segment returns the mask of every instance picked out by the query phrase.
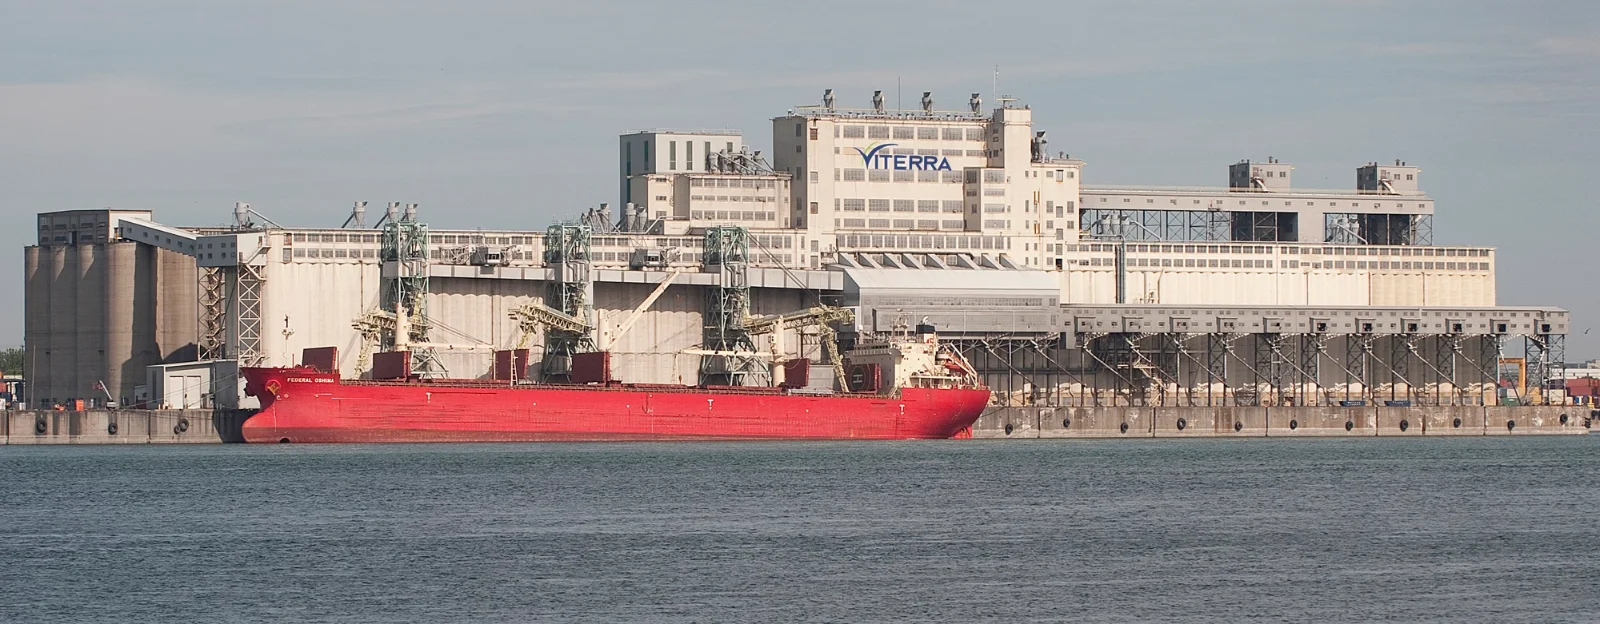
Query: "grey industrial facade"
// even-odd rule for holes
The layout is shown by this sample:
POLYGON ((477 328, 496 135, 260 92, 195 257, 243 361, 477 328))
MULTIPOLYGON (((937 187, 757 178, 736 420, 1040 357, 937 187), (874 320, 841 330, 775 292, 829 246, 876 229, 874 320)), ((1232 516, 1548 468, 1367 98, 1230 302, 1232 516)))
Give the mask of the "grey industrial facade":
MULTIPOLYGON (((663 149, 629 160, 621 190, 651 202, 589 212, 567 229, 500 231, 432 229, 423 212, 394 205, 370 226, 359 210, 340 228, 281 227, 241 206, 233 228, 173 228, 138 210, 41 213, 39 241, 26 249, 26 338, 35 402, 107 398, 94 389, 104 381, 111 399, 127 404, 180 407, 237 393, 237 384, 218 374, 202 397, 146 396, 144 367, 194 360, 223 360, 243 366, 293 364, 304 347, 339 346, 341 371, 353 378, 367 373, 371 354, 396 342, 371 323, 396 302, 426 310, 426 355, 442 375, 473 378, 488 376, 488 351, 523 346, 545 351, 560 334, 519 325, 514 312, 532 304, 562 310, 561 293, 576 294, 593 343, 612 351, 623 379, 661 384, 702 381, 733 316, 780 314, 829 303, 854 308, 856 321, 838 329, 843 342, 931 322, 980 367, 1000 406, 1166 406, 1490 405, 1497 402, 1497 360, 1507 349, 1527 358, 1528 402, 1561 402, 1543 387, 1562 361, 1568 314, 1557 308, 1496 306, 1494 249, 1433 245, 1433 201, 1418 189, 1418 168, 1406 164, 1358 166, 1356 189, 1301 191, 1289 185, 1289 165, 1273 160, 1229 166, 1229 185, 1215 188, 1079 187, 1084 161, 1050 155, 1026 108, 1007 102, 985 115, 975 97, 970 111, 838 110, 831 101, 775 119, 772 163, 747 151, 696 155, 693 169, 659 171, 663 149), (879 135, 901 141, 876 158, 865 147, 879 135)), ((822 357, 813 328, 796 335, 735 336, 735 342, 782 357, 822 357)), ((699 134, 630 133, 621 144, 625 151, 699 134)))

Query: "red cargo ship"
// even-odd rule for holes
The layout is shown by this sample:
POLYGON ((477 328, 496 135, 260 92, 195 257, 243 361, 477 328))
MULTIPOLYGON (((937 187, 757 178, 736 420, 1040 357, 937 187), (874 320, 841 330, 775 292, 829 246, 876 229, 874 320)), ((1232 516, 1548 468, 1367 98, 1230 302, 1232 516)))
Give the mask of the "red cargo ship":
POLYGON ((383 380, 346 380, 317 366, 242 369, 247 394, 259 398, 262 409, 242 425, 247 442, 446 442, 662 440, 858 439, 950 438, 964 433, 977 418, 991 396, 957 353, 939 347, 930 334, 922 339, 879 344, 855 350, 847 360, 849 384, 860 392, 820 392, 791 387, 697 387, 603 382, 584 384, 534 384, 505 381, 405 379, 383 380), (878 379, 893 382, 878 390, 878 379))

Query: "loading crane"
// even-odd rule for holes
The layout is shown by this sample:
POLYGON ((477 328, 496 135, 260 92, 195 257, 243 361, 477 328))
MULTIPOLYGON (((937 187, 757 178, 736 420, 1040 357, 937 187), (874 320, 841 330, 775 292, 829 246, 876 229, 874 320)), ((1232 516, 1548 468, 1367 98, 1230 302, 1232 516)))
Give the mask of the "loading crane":
POLYGON ((847 323, 855 320, 854 309, 831 306, 817 306, 804 310, 791 313, 747 318, 743 324, 744 330, 752 335, 771 334, 783 330, 803 330, 807 328, 816 328, 825 358, 834 369, 835 379, 842 384, 846 377, 839 347, 837 343, 837 334, 832 325, 836 323, 847 323))
POLYGON ((352 321, 352 326, 361 337, 361 346, 355 370, 359 373, 369 368, 373 349, 384 345, 386 337, 395 350, 433 349, 450 351, 463 350, 470 351, 494 349, 493 345, 468 337, 474 344, 438 342, 420 338, 432 324, 426 318, 408 312, 404 306, 399 305, 400 314, 381 309, 370 310, 352 321))
POLYGON ((533 333, 545 328, 577 334, 589 334, 593 328, 589 323, 582 319, 540 303, 529 303, 509 311, 508 316, 517 322, 520 334, 516 349, 526 348, 533 333))

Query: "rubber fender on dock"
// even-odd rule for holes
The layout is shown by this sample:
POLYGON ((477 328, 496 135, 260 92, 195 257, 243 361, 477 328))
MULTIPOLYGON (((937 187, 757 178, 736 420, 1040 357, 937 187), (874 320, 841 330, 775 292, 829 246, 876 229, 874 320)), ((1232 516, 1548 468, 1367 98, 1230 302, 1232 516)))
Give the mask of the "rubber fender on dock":
POLYGON ((1062 421, 1063 428, 1070 428, 1071 422, 1071 418, 1064 418, 1062 421))
POLYGON ((1459 417, 1452 420, 1452 428, 1460 428, 1462 421, 1459 417))
POLYGON ((1235 432, 1240 432, 1243 428, 1242 422, 1235 421, 1233 428, 1235 432))
POLYGON ((1568 414, 1562 413, 1559 417, 1559 422, 1561 425, 1565 425, 1569 423, 1569 418, 1568 414))
POLYGON ((1514 430, 1516 426, 1515 420, 1508 420, 1506 424, 1508 431, 1514 430))
POLYGON ((189 428, 189 421, 185 418, 180 418, 175 426, 175 433, 181 433, 186 432, 189 428))
POLYGON ((1009 436, 1013 431, 1013 424, 1007 423, 1004 427, 1004 433, 1009 436))
POLYGON ((37 434, 44 434, 48 432, 49 426, 45 416, 40 416, 36 418, 35 430, 37 434))
POLYGON ((1399 428, 1403 433, 1409 429, 1409 421, 1403 418, 1399 423, 1399 428))
POLYGON ((1354 426, 1353 421, 1347 420, 1344 427, 1347 432, 1352 431, 1354 426))
POLYGON ((1298 424, 1297 420, 1292 419, 1289 423, 1289 427, 1291 430, 1295 430, 1298 428, 1298 424))
POLYGON ((116 435, 118 431, 118 424, 114 421, 110 421, 107 426, 107 433, 110 435, 116 435))
POLYGON ((1119 428, 1121 433, 1126 433, 1129 428, 1127 422, 1121 423, 1119 428))
POLYGON ((1187 422, 1185 418, 1179 417, 1176 422, 1176 426, 1179 431, 1183 431, 1187 426, 1187 422))

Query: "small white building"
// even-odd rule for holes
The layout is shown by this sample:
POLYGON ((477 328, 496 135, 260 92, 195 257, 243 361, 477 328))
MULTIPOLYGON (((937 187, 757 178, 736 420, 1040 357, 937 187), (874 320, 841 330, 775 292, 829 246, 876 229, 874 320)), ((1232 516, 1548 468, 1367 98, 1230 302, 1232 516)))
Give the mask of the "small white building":
POLYGON ((150 409, 235 409, 239 407, 242 382, 238 374, 237 362, 232 360, 209 360, 183 363, 155 365, 146 368, 146 384, 135 389, 137 402, 150 409))

